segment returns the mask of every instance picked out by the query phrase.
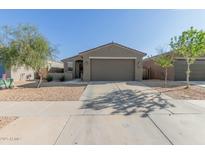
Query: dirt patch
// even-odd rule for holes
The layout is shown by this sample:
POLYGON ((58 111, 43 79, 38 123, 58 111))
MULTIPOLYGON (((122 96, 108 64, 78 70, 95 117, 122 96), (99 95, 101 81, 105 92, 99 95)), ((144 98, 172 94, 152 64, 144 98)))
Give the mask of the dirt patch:
POLYGON ((86 86, 87 85, 72 85, 59 82, 52 82, 46 83, 48 82, 43 83, 41 88, 36 88, 36 82, 28 82, 30 83, 17 84, 17 86, 13 89, 9 89, 1 90, 0 93, 0 101, 75 101, 79 100, 79 99, 83 92, 86 86))
POLYGON ((148 86, 153 88, 159 92, 163 93, 173 98, 174 99, 194 100, 205 100, 205 88, 197 86, 198 85, 191 85, 190 88, 186 88, 186 84, 183 82, 178 82, 172 81, 168 82, 168 84, 166 88, 164 88, 164 82, 162 81, 143 81, 144 84, 148 86))
POLYGON ((10 123, 16 120, 18 118, 16 117, 0 117, 0 129, 6 126, 10 123))

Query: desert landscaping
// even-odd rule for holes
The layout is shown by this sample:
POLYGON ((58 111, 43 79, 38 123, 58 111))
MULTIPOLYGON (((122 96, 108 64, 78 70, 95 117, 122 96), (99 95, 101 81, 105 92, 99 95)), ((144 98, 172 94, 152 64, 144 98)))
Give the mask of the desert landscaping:
MULTIPOLYGON (((64 82, 55 82, 57 81, 49 82, 43 82, 41 88, 36 88, 37 82, 33 81, 26 81, 22 82, 17 82, 15 83, 15 87, 12 89, 7 89, 1 90, 0 97, 0 101, 78 101, 80 97, 85 89, 87 85, 85 84, 71 84, 64 82)), ((161 93, 163 93, 174 99, 193 100, 204 100, 205 98, 205 88, 201 87, 197 85, 191 85, 190 88, 186 88, 186 84, 185 82, 175 81, 169 81, 166 87, 164 87, 164 81, 162 80, 144 80, 142 83, 145 85, 154 89, 161 93)))
POLYGON ((75 101, 79 100, 80 97, 84 90, 86 86, 87 85, 80 85, 68 84, 61 82, 43 82, 41 88, 36 88, 36 82, 17 82, 16 84, 15 82, 15 87, 12 89, 7 89, 1 90, 0 97, 0 101, 75 101))
POLYGON ((165 86, 164 88, 164 81, 160 80, 146 80, 142 82, 147 86, 151 87, 161 93, 163 93, 169 96, 174 99, 192 100, 204 100, 205 98, 205 88, 197 86, 198 85, 191 85, 190 88, 186 88, 186 84, 185 82, 175 81, 169 81, 166 88, 165 86))

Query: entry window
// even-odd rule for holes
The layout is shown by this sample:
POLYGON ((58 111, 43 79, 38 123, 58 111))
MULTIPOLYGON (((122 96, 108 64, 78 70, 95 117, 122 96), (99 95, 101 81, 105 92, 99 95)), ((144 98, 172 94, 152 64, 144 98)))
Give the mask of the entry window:
POLYGON ((68 70, 69 71, 73 71, 73 62, 67 62, 68 70))

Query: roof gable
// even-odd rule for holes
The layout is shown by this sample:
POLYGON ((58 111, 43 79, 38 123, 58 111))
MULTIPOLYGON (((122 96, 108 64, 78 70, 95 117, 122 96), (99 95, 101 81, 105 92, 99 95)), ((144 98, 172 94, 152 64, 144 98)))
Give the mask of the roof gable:
POLYGON ((125 49, 135 54, 138 53, 136 54, 142 55, 142 57, 146 55, 146 53, 139 51, 135 49, 130 48, 121 44, 113 42, 106 44, 90 49, 79 53, 79 54, 72 57, 70 57, 60 60, 63 62, 65 62, 73 59, 77 57, 84 56, 82 55, 88 54, 92 52, 99 52, 96 50, 103 48, 110 47, 108 46, 113 46, 125 49))
POLYGON ((116 43, 112 42, 104 45, 99 46, 95 48, 90 49, 79 53, 81 55, 87 54, 91 52, 97 52, 98 48, 99 49, 105 48, 111 46, 115 46, 126 49, 130 51, 135 53, 142 54, 144 57, 146 54, 146 53, 139 51, 135 49, 130 48, 123 45, 116 43))

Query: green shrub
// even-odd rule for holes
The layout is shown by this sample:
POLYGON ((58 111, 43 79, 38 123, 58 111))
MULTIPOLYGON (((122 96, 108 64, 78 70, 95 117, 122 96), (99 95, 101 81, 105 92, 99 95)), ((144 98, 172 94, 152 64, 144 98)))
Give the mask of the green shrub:
POLYGON ((59 80, 62 82, 65 81, 65 77, 64 74, 62 77, 61 76, 59 80))
POLYGON ((53 77, 49 75, 46 77, 47 82, 49 82, 53 81, 53 77))

